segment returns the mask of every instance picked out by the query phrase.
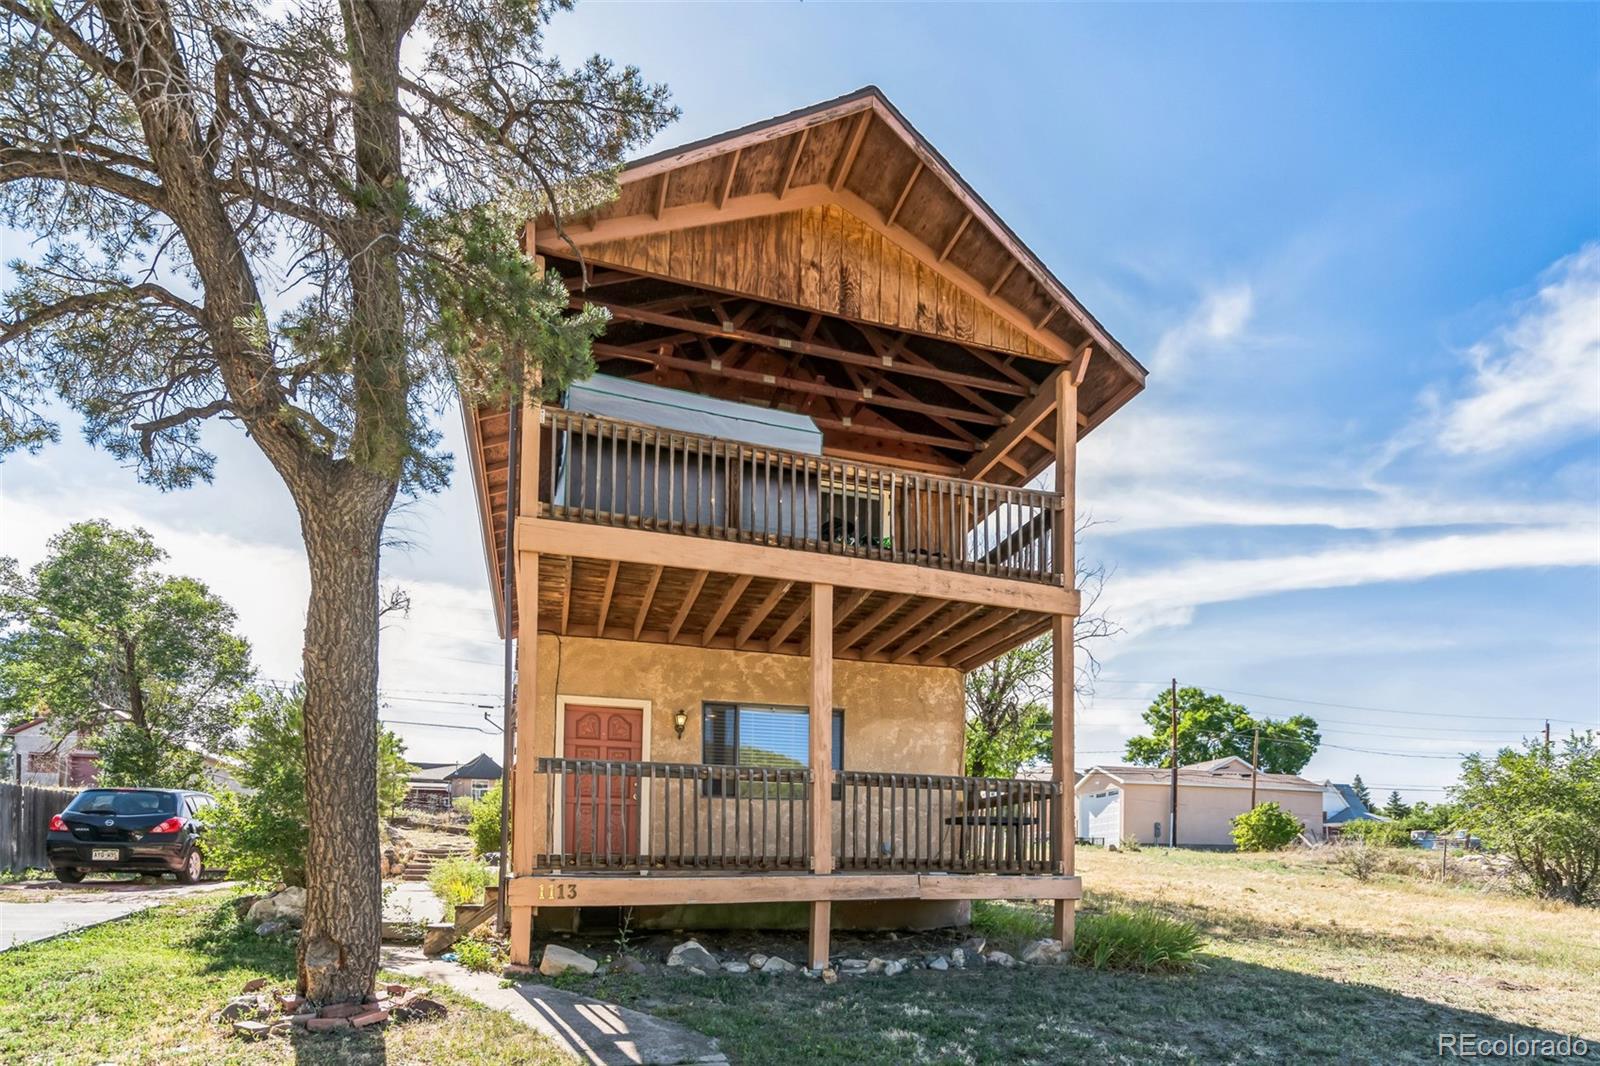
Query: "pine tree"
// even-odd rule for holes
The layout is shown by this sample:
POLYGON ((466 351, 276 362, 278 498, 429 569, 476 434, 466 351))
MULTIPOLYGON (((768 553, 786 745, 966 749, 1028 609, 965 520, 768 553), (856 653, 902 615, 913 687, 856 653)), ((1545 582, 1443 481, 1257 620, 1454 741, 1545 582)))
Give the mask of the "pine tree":
POLYGON ((618 164, 675 116, 664 89, 597 55, 570 69, 545 52, 547 22, 564 0, 304 0, 290 4, 204 0, 101 0, 91 3, 0 0, 0 223, 35 240, 0 299, 0 455, 58 439, 53 412, 75 409, 87 438, 163 490, 211 479, 216 458, 201 427, 219 422, 241 429, 279 475, 297 511, 310 577, 303 666, 308 828, 306 913, 299 945, 299 990, 318 1003, 364 999, 374 989, 380 942, 377 687, 380 547, 395 498, 442 489, 451 468, 433 415, 455 390, 468 402, 512 404, 523 380, 552 390, 592 369, 589 342, 607 320, 597 307, 569 317, 566 286, 521 254, 517 226, 544 211, 561 221, 606 199, 618 164))
POLYGON ((1373 809, 1373 800, 1369 790, 1362 780, 1361 775, 1357 774, 1353 778, 1351 787, 1354 792, 1368 810, 1373 809))
POLYGON ((1411 813, 1410 805, 1405 804, 1398 791, 1392 791, 1383 809, 1384 814, 1392 819, 1403 819, 1411 813))

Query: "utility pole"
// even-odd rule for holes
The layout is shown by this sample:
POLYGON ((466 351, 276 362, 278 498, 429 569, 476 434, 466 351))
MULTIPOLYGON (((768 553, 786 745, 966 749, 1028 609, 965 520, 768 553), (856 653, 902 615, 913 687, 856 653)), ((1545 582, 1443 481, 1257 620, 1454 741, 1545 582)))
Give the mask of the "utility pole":
POLYGON ((1251 765, 1252 772, 1251 777, 1251 790, 1250 809, 1255 810, 1257 803, 1257 784, 1259 760, 1259 723, 1254 730, 1251 765))
POLYGON ((1175 847, 1176 843, 1178 798, 1178 754, 1177 739, 1178 717, 1178 703, 1177 680, 1173 678, 1171 688, 1171 804, 1169 828, 1169 847, 1175 847))
POLYGON ((1545 721, 1544 728, 1544 744, 1545 754, 1548 760, 1551 747, 1551 732, 1549 719, 1545 721))

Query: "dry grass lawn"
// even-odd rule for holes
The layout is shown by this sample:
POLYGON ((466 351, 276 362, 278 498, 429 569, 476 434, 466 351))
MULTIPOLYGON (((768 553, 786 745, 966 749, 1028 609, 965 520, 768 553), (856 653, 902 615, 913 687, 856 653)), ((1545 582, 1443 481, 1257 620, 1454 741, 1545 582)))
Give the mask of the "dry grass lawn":
POLYGON ((1209 935, 1211 955, 1340 982, 1365 984, 1520 1025, 1582 1035, 1600 1046, 1600 911, 1390 875, 1362 884, 1317 852, 1289 852, 1280 857, 1153 850, 1122 854, 1089 847, 1080 851, 1079 867, 1095 903, 1145 903, 1195 922, 1209 935))
MULTIPOLYGON (((678 976, 676 971, 593 980, 588 989, 660 1013, 718 1036, 736 1061, 751 1063, 828 1063, 1289 1062, 1367 1063, 1438 1062, 1438 1032, 1541 1038, 1575 1034, 1588 1040, 1588 1062, 1600 1059, 1600 913, 1385 874, 1363 884, 1322 857, 1297 852, 1280 857, 1191 852, 1112 853, 1088 847, 1079 852, 1090 911, 1114 905, 1148 906, 1195 922, 1208 937, 1200 971, 1176 976, 1106 973, 1070 966, 975 973, 914 972, 900 977, 849 980, 831 988, 801 979, 678 976)), ((977 909, 976 924, 1004 946, 1043 932, 1043 906, 988 904, 977 909)), ((900 954, 893 943, 882 944, 882 955, 900 954)))

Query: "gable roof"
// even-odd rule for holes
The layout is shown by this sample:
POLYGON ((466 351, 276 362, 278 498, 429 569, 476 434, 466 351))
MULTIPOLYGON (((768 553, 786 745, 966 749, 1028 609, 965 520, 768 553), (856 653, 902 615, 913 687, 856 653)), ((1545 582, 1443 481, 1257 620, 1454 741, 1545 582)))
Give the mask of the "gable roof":
MULTIPOLYGON (((1229 772, 1227 765, 1232 759, 1182 766, 1178 770, 1179 786, 1249 788, 1251 784, 1249 764, 1242 760, 1237 760, 1244 770, 1238 773, 1229 772)), ((1080 782, 1098 772, 1123 785, 1165 785, 1170 787, 1172 776, 1171 768, 1125 765, 1096 765, 1088 768, 1080 782)), ((1256 775, 1256 786, 1297 791, 1323 791, 1323 786, 1297 775, 1266 773, 1256 775)))
POLYGON ((462 765, 446 776, 446 779, 470 779, 477 780, 502 778, 502 770, 499 764, 485 753, 479 755, 462 765))
POLYGON ((758 218, 830 203, 914 252, 930 270, 954 282, 981 305, 990 306, 1027 341, 1015 353, 1054 363, 1071 362, 1086 343, 1095 349, 1080 390, 1085 433, 1142 390, 1147 371, 1094 316, 875 85, 869 85, 842 96, 649 155, 626 164, 619 173, 620 196, 574 219, 564 219, 561 234, 550 215, 534 221, 533 242, 539 251, 559 256, 605 241, 629 240, 726 220, 758 218))
POLYGON ((1330 781, 1325 784, 1325 788, 1331 788, 1337 791, 1345 805, 1340 811, 1324 815, 1324 822, 1330 824, 1364 820, 1389 821, 1387 817, 1372 812, 1350 784, 1336 783, 1330 781))
POLYGON ((19 722, 4 729, 3 734, 0 735, 11 736, 19 735, 46 721, 44 717, 37 717, 30 720, 19 722))
POLYGON ((1238 756, 1228 756, 1223 758, 1185 765, 1180 769, 1213 773, 1229 769, 1234 769, 1248 773, 1251 769, 1250 763, 1238 756))

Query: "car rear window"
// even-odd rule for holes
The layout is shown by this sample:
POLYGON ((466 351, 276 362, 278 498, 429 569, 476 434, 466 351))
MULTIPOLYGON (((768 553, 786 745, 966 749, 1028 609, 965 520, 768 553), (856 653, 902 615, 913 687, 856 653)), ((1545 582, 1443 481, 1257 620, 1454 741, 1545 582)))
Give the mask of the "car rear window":
POLYGON ((122 815, 141 815, 152 814, 171 815, 177 812, 176 797, 173 793, 153 791, 95 789, 80 793, 68 806, 67 811, 78 813, 122 815))

